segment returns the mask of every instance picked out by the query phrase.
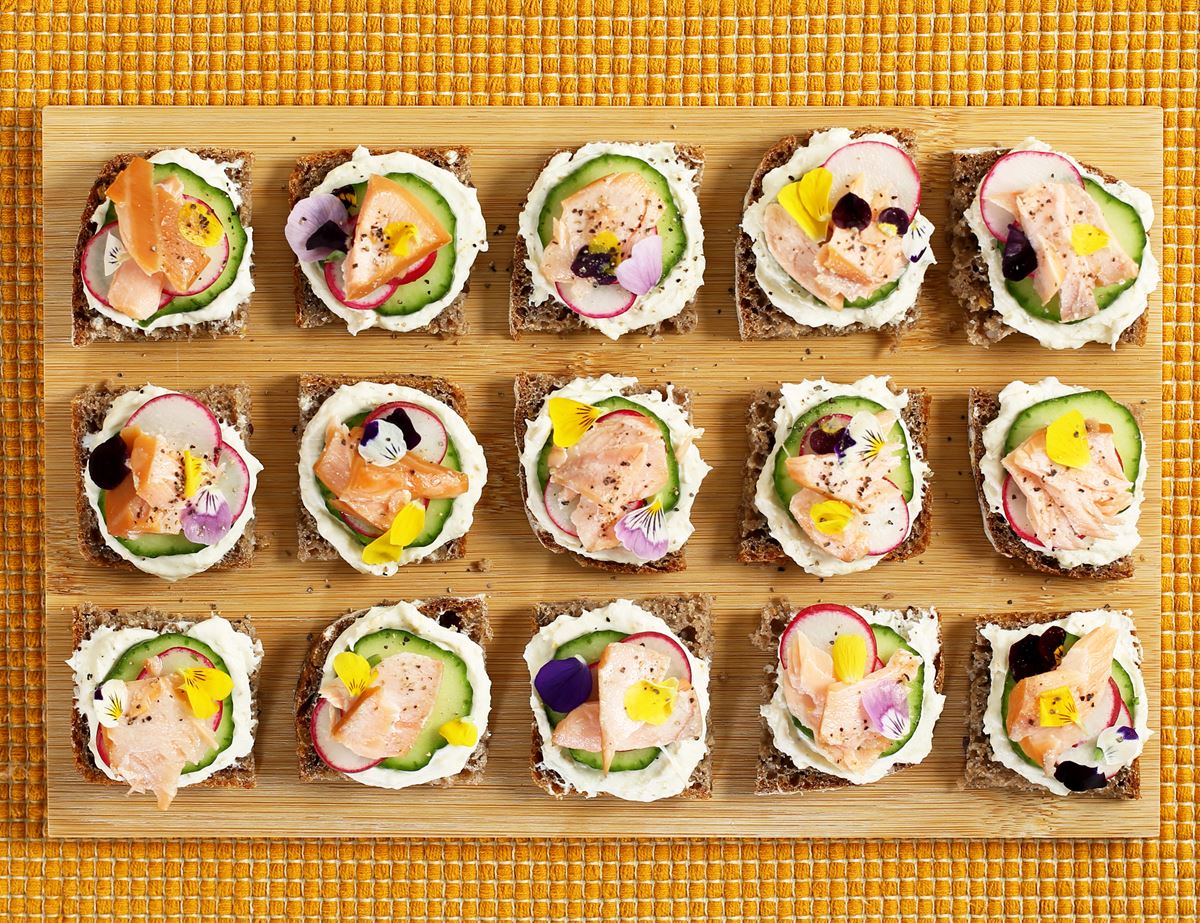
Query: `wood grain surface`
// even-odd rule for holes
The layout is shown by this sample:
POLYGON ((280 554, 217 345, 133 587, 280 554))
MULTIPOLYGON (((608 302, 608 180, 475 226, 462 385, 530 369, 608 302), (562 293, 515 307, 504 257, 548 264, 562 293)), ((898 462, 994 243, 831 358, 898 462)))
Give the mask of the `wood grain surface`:
POLYGON ((1142 760, 1143 798, 1129 803, 960 791, 966 664, 974 617, 988 612, 1116 606, 1132 608, 1146 652, 1145 673, 1155 727, 1159 726, 1161 303, 1153 295, 1151 336, 1145 347, 1052 352, 1017 334, 988 351, 967 345, 946 279, 949 154, 955 148, 1012 144, 1031 134, 1149 191, 1162 215, 1162 112, 1155 108, 505 109, 465 108, 67 108, 43 111, 45 360, 44 367, 48 830, 53 836, 686 836, 1155 836, 1159 819, 1159 746, 1153 737, 1142 760), (934 223, 937 258, 920 293, 924 317, 898 350, 873 337, 741 343, 732 302, 732 252, 743 196, 762 153, 783 134, 831 125, 899 125, 918 131, 925 212, 934 223), (630 804, 610 799, 553 801, 529 781, 529 680, 520 654, 530 635, 532 603, 585 596, 638 596, 701 590, 714 594, 718 642, 714 665, 714 800, 630 804), (706 147, 701 197, 707 263, 697 332, 683 337, 531 336, 514 343, 507 332, 507 290, 516 223, 523 196, 549 150, 600 138, 676 140, 706 147), (736 563, 737 507, 746 450, 744 412, 754 389, 809 377, 849 380, 873 373, 932 390, 933 542, 925 556, 851 577, 820 580, 794 568, 755 568, 736 563), (496 637, 486 652, 494 686, 492 749, 484 784, 474 788, 380 791, 349 783, 302 785, 297 781, 291 713, 293 687, 308 638, 349 607, 442 593, 487 594, 496 637), (292 256, 284 240, 285 184, 296 156, 355 143, 383 147, 467 143, 492 246, 476 263, 466 307, 472 333, 455 341, 369 331, 352 338, 341 326, 301 332, 293 324, 292 256), (70 607, 84 600, 125 607, 148 605, 197 617, 210 610, 253 616, 265 647, 258 742, 259 787, 250 791, 185 789, 167 814, 118 787, 88 786, 76 776, 71 757, 70 607), (462 562, 408 566, 392 579, 362 576, 341 561, 300 565, 296 560, 296 376, 302 371, 357 374, 408 372, 449 376, 466 390, 472 427, 485 449, 491 471, 462 562), (177 584, 87 564, 78 550, 68 403, 81 386, 106 379, 184 388, 219 382, 247 382, 254 398, 252 450, 266 466, 256 497, 261 548, 251 570, 200 575, 177 584), (512 375, 517 370, 632 373, 649 382, 675 381, 694 389, 703 456, 714 468, 699 496, 686 572, 667 576, 611 575, 583 569, 539 546, 522 511, 512 430, 512 375), (71 258, 84 201, 99 165, 118 152, 191 144, 253 150, 256 282, 246 338, 180 343, 70 345, 71 258), (759 735, 759 684, 765 658, 748 643, 763 604, 779 596, 792 601, 936 605, 944 617, 948 702, 926 762, 868 788, 760 799, 752 794, 759 735), (967 388, 1052 375, 1144 405, 1150 469, 1133 581, 1084 583, 1037 575, 996 554, 984 537, 970 477, 964 414, 967 388))

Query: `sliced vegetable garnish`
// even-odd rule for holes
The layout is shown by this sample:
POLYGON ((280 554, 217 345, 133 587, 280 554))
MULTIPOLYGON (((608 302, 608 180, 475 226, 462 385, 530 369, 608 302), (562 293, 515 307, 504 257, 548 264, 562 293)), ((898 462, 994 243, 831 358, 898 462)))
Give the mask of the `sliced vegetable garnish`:
POLYGON ((121 435, 117 433, 93 449, 88 460, 88 472, 91 479, 101 490, 114 490, 124 481, 129 472, 127 463, 128 447, 121 435))
POLYGON ((424 530, 425 520, 425 507, 419 502, 411 501, 398 511, 389 530, 363 548, 362 559, 368 566, 395 562, 399 560, 405 548, 411 544, 424 530))
POLYGON ((184 488, 184 499, 191 499, 199 490, 207 466, 205 460, 202 456, 193 455, 189 449, 185 449, 183 455, 183 463, 185 479, 184 488))
POLYGON ((336 251, 345 249, 345 240, 340 247, 331 246, 324 236, 315 241, 311 238, 329 221, 344 229, 348 221, 347 207, 338 196, 326 193, 318 193, 299 200, 290 212, 285 228, 285 236, 291 248, 301 262, 313 262, 326 259, 336 251))
POLYGON ((629 257, 616 267, 616 281, 625 289, 636 295, 646 294, 658 284, 663 272, 663 248, 662 239, 657 233, 642 239, 634 245, 629 257))
POLYGON ((587 701, 591 693, 593 682, 592 673, 587 663, 579 656, 548 660, 539 670, 534 679, 534 688, 545 705, 556 712, 567 713, 587 701))
POLYGON ((233 692, 233 682, 229 674, 214 667, 192 667, 181 670, 182 686, 194 715, 202 719, 212 718, 216 713, 220 703, 233 692))
POLYGON ((1038 697, 1039 715, 1039 724, 1043 727, 1058 727, 1082 723, 1074 695, 1069 687, 1062 686, 1042 692, 1038 697))
POLYGON ((863 230, 869 226, 872 218, 872 210, 870 204, 859 196, 851 192, 847 192, 838 200, 831 213, 831 220, 835 227, 843 229, 863 230))
POLYGON ((548 413, 552 424, 554 444, 561 448, 568 448, 576 444, 604 412, 597 407, 567 398, 559 397, 551 397, 548 402, 548 413))
POLYGON ((863 691, 862 705, 872 729, 882 736, 892 740, 903 740, 908 734, 911 721, 911 712, 908 690, 898 683, 875 685, 863 691))
POLYGON ((190 198, 181 205, 178 216, 178 226, 180 234, 184 239, 198 246, 206 248, 213 246, 220 242, 225 233, 222 224, 211 208, 203 201, 190 198))
POLYGON ((226 536, 231 528, 233 519, 230 507, 226 499, 210 487, 205 487, 200 489, 185 507, 181 515, 182 533, 189 541, 206 545, 212 545, 226 536))
POLYGON ((624 547, 642 560, 656 560, 666 553, 668 546, 665 525, 665 517, 661 500, 656 499, 650 503, 639 507, 622 516, 615 524, 614 531, 617 538, 624 547))
POLYGON ((377 676, 377 671, 372 668, 368 660, 353 651, 347 650, 341 652, 335 656, 333 664, 334 672, 352 696, 357 698, 367 689, 377 676))
POLYGON ((1059 417, 1048 425, 1045 438, 1047 454, 1052 461, 1070 468, 1079 468, 1087 466, 1091 461, 1090 448, 1087 436, 1086 422, 1081 412, 1077 410, 1071 410, 1059 417))
POLYGON ((810 515, 816 528, 822 533, 830 535, 836 535, 844 531, 852 519, 853 512, 847 503, 836 500, 826 500, 813 505, 810 510, 810 515))
POLYGON ((817 167, 802 176, 800 180, 789 184, 781 189, 778 195, 778 202, 799 225, 812 240, 824 241, 831 215, 830 202, 833 174, 825 167, 817 167))
POLYGON ((834 676, 839 682, 848 683, 858 682, 865 676, 867 665, 867 650, 865 640, 859 634, 843 634, 835 639, 831 650, 834 676))
POLYGON ((438 729, 438 733, 450 744, 454 746, 474 746, 478 741, 478 731, 472 722, 465 718, 456 718, 442 724, 438 729))
POLYGON ((629 687, 626 691, 624 699, 625 712, 630 719, 657 726, 665 723, 673 711, 678 692, 679 680, 674 677, 669 677, 660 682, 641 680, 629 687))
POLYGON ((97 721, 101 726, 110 728, 117 726, 127 707, 128 693, 126 684, 123 680, 113 679, 103 683, 99 689, 97 695, 100 701, 96 709, 97 721))
POLYGON ((1102 229, 1090 224, 1077 224, 1072 227, 1071 234, 1071 242, 1072 248, 1077 255, 1083 257, 1088 256, 1108 246, 1110 242, 1109 235, 1102 229))

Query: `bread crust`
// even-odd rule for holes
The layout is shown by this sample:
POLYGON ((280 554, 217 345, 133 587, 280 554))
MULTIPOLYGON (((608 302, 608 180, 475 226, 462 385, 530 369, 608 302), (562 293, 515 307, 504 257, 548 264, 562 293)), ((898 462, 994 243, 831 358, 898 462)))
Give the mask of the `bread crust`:
MULTIPOLYGON (((72 417, 77 514, 79 525, 79 547, 84 557, 94 565, 139 571, 136 567, 108 547, 101 532, 97 515, 88 500, 85 488, 89 453, 83 446, 84 436, 100 431, 104 419, 116 398, 141 387, 105 383, 87 387, 72 400, 72 417)), ((223 425, 232 427, 247 444, 252 433, 250 390, 247 385, 216 385, 201 389, 178 392, 194 398, 207 406, 223 425)), ((230 550, 206 571, 215 571, 248 567, 252 561, 256 546, 255 519, 251 516, 242 535, 230 550)))
MULTIPOLYGON (((289 210, 301 199, 307 197, 325 178, 330 171, 352 159, 354 147, 322 151, 299 157, 289 179, 287 187, 289 210)), ((450 173, 466 186, 473 187, 471 172, 471 148, 464 145, 443 147, 371 148, 369 153, 376 155, 400 152, 412 154, 450 173)), ((298 261, 293 266, 294 287, 296 304, 296 325, 301 328, 315 328, 334 323, 345 323, 315 294, 298 261)), ((468 278, 459 294, 426 324, 410 331, 384 331, 396 335, 410 333, 425 333, 447 338, 462 335, 470 331, 463 307, 471 284, 468 278)))
MULTIPOLYGON (((983 729, 983 722, 991 687, 990 670, 992 655, 990 644, 980 631, 985 625, 994 624, 1006 629, 1018 629, 1061 619, 1071 615, 1068 611, 1003 613, 984 616, 977 619, 973 646, 968 664, 968 704, 963 742, 966 757, 960 787, 965 790, 980 789, 1000 789, 1049 795, 1047 790, 996 761, 990 739, 983 729)), ((1140 798, 1140 759, 1135 759, 1131 766, 1123 768, 1104 788, 1072 793, 1069 797, 1082 797, 1123 800, 1140 798)))
MULTIPOLYGON (((815 336, 844 336, 865 332, 889 333, 894 343, 915 325, 920 315, 919 302, 915 302, 909 310, 889 323, 876 327, 859 322, 840 327, 829 325, 810 326, 796 321, 773 304, 758 282, 756 275, 757 259, 753 251, 753 240, 740 226, 735 248, 735 296, 740 337, 744 340, 782 339, 815 336)), ((781 139, 766 152, 752 180, 743 202, 743 210, 762 197, 764 177, 771 171, 787 163, 797 150, 807 145, 815 134, 829 128, 819 128, 790 135, 781 139)), ((852 131, 853 139, 869 134, 885 134, 895 138, 904 152, 915 160, 917 153, 917 136, 913 130, 897 127, 863 126, 852 131)))
MULTIPOLYGON (((712 621, 712 597, 706 594, 682 594, 684 595, 648 597, 632 601, 652 614, 662 618, 693 656, 710 663, 715 643, 712 621)), ((534 783, 551 795, 560 800, 574 793, 574 789, 556 772, 542 762, 542 741, 536 720, 532 724, 531 751, 531 775, 534 783)), ((563 614, 579 617, 582 613, 613 603, 615 599, 580 599, 556 603, 538 603, 533 610, 534 632, 539 631, 563 614)), ((706 721, 706 736, 707 752, 692 774, 685 789, 676 797, 708 801, 712 796, 712 754, 714 740, 710 714, 706 721)))
MULTIPOLYGON (((305 783, 331 781, 358 785, 343 774, 329 767, 318 755, 311 738, 311 720, 318 701, 327 656, 338 636, 372 607, 355 610, 348 610, 312 639, 298 678, 294 698, 294 723, 297 741, 298 772, 300 781, 305 783)), ((417 610, 444 627, 461 632, 483 648, 492 637, 486 601, 483 596, 469 597, 442 596, 416 602, 417 610)), ((450 787, 461 784, 477 784, 482 781, 491 733, 490 728, 481 735, 475 750, 462 770, 453 775, 431 781, 427 784, 439 787, 450 787)), ((384 600, 376 606, 394 606, 395 600, 384 600)))
MULTIPOLYGON (((84 248, 95 232, 91 226, 91 217, 106 197, 107 188, 136 157, 149 158, 160 150, 154 149, 140 153, 128 153, 117 155, 104 164, 90 192, 81 217, 81 226, 74 253, 72 288, 73 344, 78 347, 99 340, 130 342, 135 341, 188 340, 199 337, 244 336, 249 304, 249 298, 238 306, 228 318, 172 327, 163 327, 150 331, 126 327, 94 311, 87 301, 80 269, 84 248)), ((197 156, 223 163, 242 161, 242 166, 229 174, 239 188, 243 200, 238 210, 240 220, 244 228, 251 228, 252 198, 252 169, 254 156, 252 152, 215 148, 190 148, 197 156)))
MULTIPOLYGON (((555 553, 565 553, 582 566, 618 573, 668 573, 686 570, 686 561, 683 548, 672 552, 655 561, 638 564, 596 560, 560 545, 552 534, 541 527, 530 512, 525 500, 528 493, 527 479, 523 467, 518 464, 518 473, 521 503, 536 537, 545 548, 555 553)), ((525 447, 526 424, 536 419, 548 395, 572 381, 577 376, 519 372, 514 380, 515 406, 515 439, 519 458, 525 447)), ((636 391, 625 389, 622 393, 629 395, 657 393, 673 401, 691 419, 691 392, 682 387, 661 385, 636 391)))
MULTIPOLYGON (((73 650, 78 650, 82 643, 103 625, 118 630, 125 628, 145 628, 156 632, 183 631, 202 620, 189 619, 148 608, 132 612, 98 607, 89 602, 72 609, 73 650)), ((74 706, 72 712, 72 743, 76 769, 86 782, 110 785, 124 785, 128 784, 108 777, 96 763, 90 747, 91 735, 87 720, 74 706)), ((254 788, 256 784, 255 761, 253 751, 194 785, 210 788, 254 788)), ((258 722, 258 685, 260 668, 256 667, 249 679, 251 694, 252 737, 256 734, 258 722)), ((235 630, 255 641, 257 637, 249 616, 229 620, 235 630)), ((214 608, 212 615, 220 615, 214 608)))
MULTIPOLYGON (((573 333, 594 331, 581 317, 552 297, 538 305, 533 303, 533 279, 527 264, 529 254, 526 242, 518 230, 515 243, 510 288, 510 303, 509 320, 510 334, 514 340, 529 332, 573 333)), ((676 315, 628 332, 645 334, 654 337, 667 333, 684 334, 693 330, 699 321, 694 295, 676 315)), ((680 160, 695 171, 694 191, 699 192, 704 166, 704 153, 702 147, 676 143, 675 148, 680 160)), ((548 156, 527 191, 527 197, 552 159, 560 153, 571 152, 572 148, 558 148, 548 156)))

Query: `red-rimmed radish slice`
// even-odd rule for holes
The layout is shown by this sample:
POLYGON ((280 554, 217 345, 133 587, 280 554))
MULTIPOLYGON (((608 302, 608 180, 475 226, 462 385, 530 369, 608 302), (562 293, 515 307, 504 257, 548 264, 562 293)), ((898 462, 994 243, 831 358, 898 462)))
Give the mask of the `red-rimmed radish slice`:
POLYGON ((1079 172, 1069 160, 1057 153, 1038 151, 1015 151, 998 158, 981 183, 979 195, 983 220, 990 233, 1000 241, 1006 241, 1009 225, 1018 219, 1008 206, 1015 195, 1042 183, 1051 182, 1065 182, 1083 186, 1083 181, 1079 172))
MULTIPOLYGON (((214 668, 212 661, 199 651, 183 646, 177 646, 167 649, 157 656, 161 665, 160 673, 163 675, 180 672, 186 669, 203 667, 208 668, 214 668)), ((211 727, 215 730, 220 726, 223 714, 223 702, 217 702, 217 712, 213 715, 211 727)), ((141 680, 152 675, 148 667, 143 667, 137 678, 141 680)))
POLYGON ((841 431, 851 422, 851 415, 839 413, 833 413, 822 417, 809 426, 802 437, 800 455, 815 454, 830 454, 836 451, 836 444, 841 431))
POLYGON ((618 316, 632 308, 637 296, 616 284, 604 285, 597 285, 587 279, 580 278, 567 283, 556 283, 556 288, 559 296, 570 309, 581 316, 593 319, 606 319, 618 316))
POLYGON ((313 745, 319 756, 330 768, 343 773, 351 774, 364 771, 380 763, 383 759, 371 759, 360 756, 333 738, 332 729, 341 712, 326 699, 320 698, 317 703, 310 720, 310 734, 313 745))
POLYGON ((373 310, 386 302, 398 288, 400 283, 394 279, 379 287, 361 299, 350 301, 345 298, 343 286, 342 260, 330 260, 323 264, 323 273, 327 285, 333 295, 342 305, 355 310, 373 310))
POLYGON ((215 489, 225 498, 230 507, 232 520, 236 521, 248 503, 250 492, 250 477, 247 465, 239 453, 229 443, 223 443, 218 450, 217 460, 218 474, 214 484, 215 489))
MULTIPOLYGON (((106 307, 112 307, 107 298, 113 276, 105 273, 105 250, 110 244, 109 234, 112 234, 112 241, 119 242, 118 223, 114 221, 102 227, 85 245, 80 262, 82 280, 90 294, 106 307)), ((159 308, 163 307, 175 297, 164 289, 160 299, 159 308)))
POLYGON ((867 532, 868 554, 874 556, 886 554, 902 543, 908 534, 910 521, 908 506, 902 493, 890 480, 885 479, 892 488, 876 507, 863 515, 863 525, 867 532))
POLYGON ((1124 706, 1119 689, 1112 677, 1096 694, 1097 698, 1094 704, 1083 717, 1082 732, 1090 738, 1096 736, 1103 730, 1116 724, 1120 718, 1121 713, 1124 706))
POLYGON ((350 529, 358 534, 368 538, 377 538, 384 533, 371 524, 349 512, 340 509, 337 514, 350 529))
POLYGON ((571 516, 578 504, 579 500, 578 494, 567 499, 563 487, 548 479, 543 496, 544 502, 548 516, 555 526, 570 537, 578 538, 578 534, 571 522, 571 516))
POLYGON ((1043 543, 1036 535, 1028 515, 1027 500, 1010 475, 1006 475, 1002 488, 1003 510, 1006 519, 1016 535, 1029 544, 1042 547, 1043 543))
POLYGON ((598 417, 596 421, 598 423, 609 418, 623 415, 636 416, 646 416, 638 411, 630 409, 624 408, 607 412, 598 417))
MULTIPOLYGON (((187 291, 179 292, 170 289, 169 284, 164 287, 164 294, 168 294, 172 297, 193 296, 199 294, 208 288, 223 274, 229 258, 229 242, 228 235, 223 233, 220 241, 204 249, 210 261, 199 274, 187 291)), ((208 204, 201 199, 192 196, 184 195, 185 200, 198 203, 208 211, 210 220, 219 224, 219 219, 208 204)))
POLYGON ((801 610, 791 620, 780 637, 779 656, 782 666, 787 667, 786 656, 787 642, 791 632, 799 630, 818 649, 832 651, 834 642, 839 636, 856 635, 862 637, 866 645, 867 661, 873 664, 878 663, 877 647, 874 634, 866 620, 851 608, 837 604, 819 603, 801 610))
POLYGON ((445 456, 449 442, 447 431, 439 417, 425 408, 413 403, 400 401, 383 404, 370 413, 364 421, 364 425, 377 419, 384 418, 396 410, 404 410, 420 438, 417 445, 410 450, 421 459, 439 464, 445 456))
POLYGON ((430 253, 424 258, 409 269, 403 272, 393 280, 398 286, 410 283, 424 276, 433 266, 436 261, 438 250, 430 253))
POLYGON ((103 726, 98 727, 95 740, 97 753, 102 763, 107 766, 111 765, 108 750, 106 730, 103 726))
POLYGON ((833 188, 835 196, 859 176, 864 176, 869 189, 882 191, 893 197, 888 206, 902 208, 911 220, 917 213, 921 199, 921 181, 916 165, 901 149, 889 143, 878 141, 857 141, 839 148, 822 165, 833 174, 833 188))
POLYGON ((667 656, 670 661, 666 677, 674 677, 691 685, 692 677, 689 659, 679 642, 667 635, 659 632, 647 631, 632 634, 623 639, 623 643, 639 645, 667 656))
POLYGON ((188 449, 194 454, 214 460, 222 443, 220 424, 210 410, 202 402, 183 394, 171 393, 152 398, 131 415, 126 425, 139 427, 143 432, 163 438, 181 449, 188 449))

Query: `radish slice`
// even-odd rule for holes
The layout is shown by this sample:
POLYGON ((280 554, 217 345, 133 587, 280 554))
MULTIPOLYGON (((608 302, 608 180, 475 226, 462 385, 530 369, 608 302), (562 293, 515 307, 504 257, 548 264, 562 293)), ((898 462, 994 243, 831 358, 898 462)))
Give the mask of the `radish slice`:
POLYGON ((619 316, 632 308, 637 296, 616 284, 604 285, 597 285, 587 279, 580 278, 568 283, 556 283, 558 295, 572 311, 584 317, 595 319, 605 319, 619 316))
POLYGON ((858 177, 864 177, 869 189, 884 192, 893 198, 889 206, 903 209, 911 220, 917 213, 921 199, 921 181, 916 165, 901 149, 889 143, 877 141, 858 141, 839 148, 822 165, 833 174, 834 196, 840 198, 842 192, 858 177))
POLYGON ((632 634, 623 639, 622 643, 636 644, 667 656, 670 661, 666 675, 667 678, 674 677, 691 685, 692 677, 689 659, 681 645, 674 639, 663 633, 649 631, 632 634))
POLYGON ((415 265, 401 274, 393 280, 397 286, 403 285, 415 281, 425 275, 433 266, 436 261, 438 251, 433 251, 415 265))
POLYGON ((383 304, 394 294, 400 283, 394 279, 379 287, 363 298, 352 301, 346 300, 344 293, 343 284, 342 260, 332 261, 323 264, 323 272, 326 283, 334 297, 343 305, 349 308, 359 310, 372 310, 383 304))
POLYGON ((97 728, 95 741, 97 753, 102 763, 107 766, 111 765, 108 752, 105 728, 102 726, 97 728))
POLYGON ((1032 545, 1043 548, 1044 544, 1035 534, 1028 515, 1027 500, 1010 475, 1007 475, 1002 485, 1003 507, 1004 514, 1010 526, 1020 539, 1032 545))
POLYGON ((126 426, 137 426, 144 432, 160 437, 181 448, 188 448, 195 454, 214 460, 222 443, 220 426, 214 415, 204 404, 184 394, 170 393, 153 398, 144 404, 130 416, 126 426))
POLYGON ((866 645, 868 663, 879 664, 875 636, 870 626, 857 612, 845 606, 823 603, 807 607, 796 614, 781 635, 779 649, 780 662, 786 668, 786 646, 791 631, 800 630, 811 643, 819 649, 831 651, 837 637, 852 634, 862 637, 866 645))
POLYGON ((571 516, 578 504, 579 500, 578 494, 567 499, 564 488, 548 479, 543 496, 548 516, 555 526, 566 534, 574 538, 578 538, 578 534, 571 524, 571 516))
POLYGON ((339 509, 337 514, 348 527, 353 531, 365 537, 372 538, 377 538, 384 533, 378 528, 351 513, 339 509))
POLYGON ((611 411, 610 411, 597 418, 596 423, 598 423, 606 419, 622 415, 639 416, 646 416, 638 411, 625 408, 611 411))
POLYGON ((310 721, 310 734, 313 745, 319 757, 334 770, 344 773, 351 774, 363 771, 379 764, 383 759, 370 759, 360 756, 333 738, 331 729, 342 711, 323 698, 317 702, 310 721))
POLYGON ((1097 698, 1094 705, 1084 718, 1081 730, 1090 738, 1096 736, 1103 730, 1116 724, 1120 717, 1123 705, 1119 689, 1111 676, 1108 682, 1096 694, 1097 698))
MULTIPOLYGON (((90 294, 106 307, 113 308, 107 297, 111 286, 112 276, 105 273, 105 249, 112 243, 120 243, 117 221, 113 221, 101 228, 85 245, 80 262, 82 280, 90 294)), ((160 309, 170 302, 174 296, 164 289, 159 304, 160 309)))
MULTIPOLYGON (((164 675, 198 667, 214 668, 212 661, 200 652, 184 646, 178 646, 167 649, 157 656, 161 665, 160 673, 164 675)), ((212 719, 211 727, 215 730, 220 726, 222 720, 224 703, 218 701, 217 710, 212 719)), ((137 677, 140 680, 152 675, 148 668, 144 667, 137 677)))
POLYGON ((1083 186, 1082 176, 1070 161, 1057 153, 1038 151, 1015 151, 1000 157, 985 176, 979 187, 980 206, 985 225, 994 237, 1003 242, 1007 240, 1009 225, 1017 221, 1016 216, 1009 207, 1015 195, 1045 182, 1065 182, 1083 186))
POLYGON ((229 502, 232 519, 236 521, 248 503, 250 492, 250 478, 247 465, 238 452, 227 443, 223 443, 219 448, 217 458, 218 474, 214 484, 215 489, 229 502))
POLYGON ((444 425, 438 416, 425 408, 413 403, 400 401, 386 403, 377 408, 364 419, 364 424, 387 416, 396 410, 404 410, 420 438, 416 446, 410 450, 418 457, 434 463, 440 463, 445 457, 449 443, 449 438, 444 425))
POLYGON ((868 554, 872 556, 885 555, 903 542, 909 531, 910 518, 907 503, 899 489, 889 479, 888 482, 894 489, 881 504, 863 516, 863 525, 867 532, 868 554))

